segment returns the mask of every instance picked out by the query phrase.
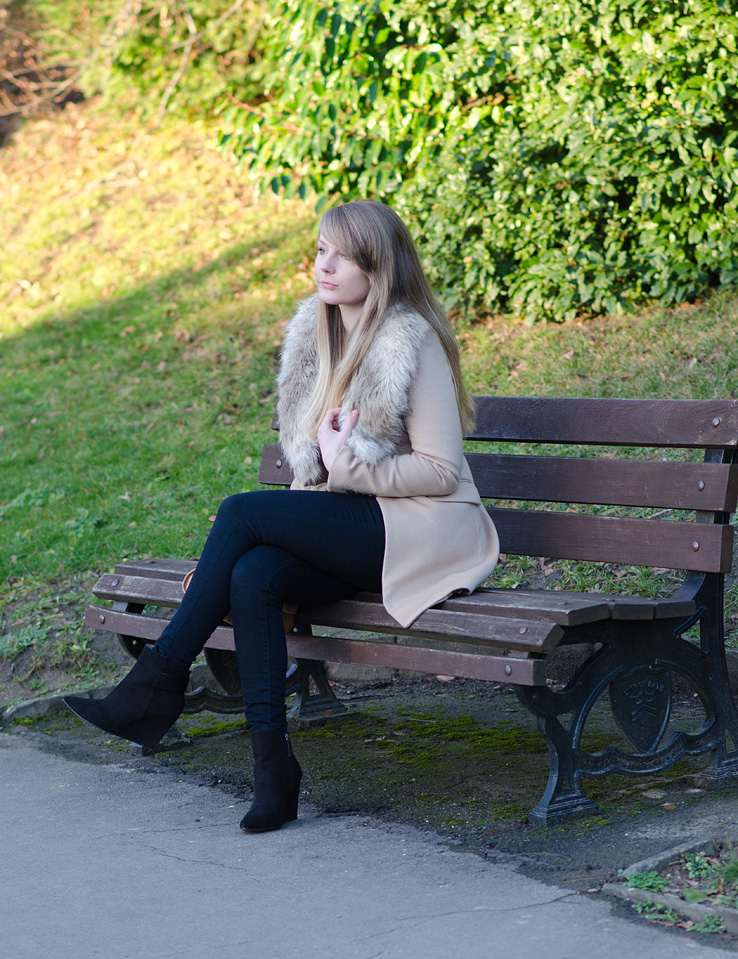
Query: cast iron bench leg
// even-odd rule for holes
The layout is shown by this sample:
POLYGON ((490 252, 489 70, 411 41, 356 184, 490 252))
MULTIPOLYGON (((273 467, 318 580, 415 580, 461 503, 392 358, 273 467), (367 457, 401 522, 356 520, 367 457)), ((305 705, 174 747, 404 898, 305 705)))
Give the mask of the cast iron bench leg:
POLYGON ((663 772, 685 756, 712 754, 712 766, 706 776, 720 782, 738 774, 738 754, 727 752, 726 743, 728 734, 736 743, 736 725, 732 700, 715 680, 715 671, 707 654, 680 636, 697 618, 678 624, 672 620, 610 623, 602 626, 596 639, 604 645, 586 661, 563 690, 558 691, 548 687, 515 687, 520 701, 537 717, 539 730, 547 743, 550 759, 549 780, 542 799, 529 815, 532 824, 543 826, 592 813, 596 807, 585 795, 582 783, 584 776, 600 777, 612 772, 638 776, 663 772), (594 755, 582 749, 582 735, 592 707, 603 693, 609 692, 610 707, 617 725, 632 748, 627 750, 614 743, 594 755), (678 729, 666 735, 672 712, 672 672, 682 676, 698 695, 706 715, 700 729, 692 733, 678 729))

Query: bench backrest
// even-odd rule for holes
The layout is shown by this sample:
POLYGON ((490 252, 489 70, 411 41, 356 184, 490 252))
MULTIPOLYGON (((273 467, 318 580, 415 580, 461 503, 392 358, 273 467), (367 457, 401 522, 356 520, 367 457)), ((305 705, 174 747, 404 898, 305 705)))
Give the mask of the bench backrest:
MULTIPOLYGON (((738 490, 738 400, 650 400, 477 397, 477 425, 468 443, 487 443, 487 451, 466 453, 475 481, 499 532, 503 553, 719 573, 731 571, 734 535, 728 519, 735 510, 738 490), (703 450, 701 461, 676 460, 674 450, 703 450), (630 515, 606 515, 621 507, 628 508, 630 515), (562 450, 544 448, 571 447, 571 455, 561 455, 562 450), (509 444, 521 445, 521 452, 509 452, 509 444), (504 508, 496 504, 506 501, 515 505, 504 508)), ((259 480, 265 483, 288 486, 292 478, 278 444, 264 447, 259 480)))

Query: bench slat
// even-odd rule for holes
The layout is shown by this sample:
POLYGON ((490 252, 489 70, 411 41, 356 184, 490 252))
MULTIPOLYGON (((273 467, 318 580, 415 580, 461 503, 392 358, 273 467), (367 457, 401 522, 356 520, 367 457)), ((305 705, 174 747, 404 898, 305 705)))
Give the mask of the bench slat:
MULTIPOLYGON (((144 614, 139 614, 116 610, 107 607, 92 605, 85 612, 85 624, 90 627, 104 630, 126 636, 143 639, 153 643, 158 639, 167 624, 168 620, 144 614)), ((222 625, 214 631, 206 645, 224 649, 234 649, 232 628, 222 625)))
POLYGON ((688 523, 637 519, 624 519, 572 513, 506 509, 489 507, 488 511, 499 533, 501 550, 506 553, 695 571, 725 573, 730 571, 732 565, 733 529, 728 525, 688 523))
MULTIPOLYGON (((589 596, 583 593, 569 593, 551 590, 501 589, 477 589, 473 594, 452 597, 433 608, 438 610, 520 620, 531 620, 566 626, 580 625, 610 618, 610 606, 607 596, 589 596)), ((344 605, 343 618, 353 620, 371 618, 373 622, 385 615, 380 594, 358 593, 354 597, 341 601, 344 605), (365 612, 368 606, 375 607, 372 613, 365 612)), ((637 611, 645 614, 645 618, 653 618, 653 601, 635 598, 637 611)), ((391 625, 391 631, 401 633, 400 626, 387 616, 387 623, 391 625)), ((422 625, 420 618, 413 627, 422 625)), ((305 608, 301 607, 299 611, 304 614, 305 608)), ((335 625, 327 622, 322 625, 335 625)))
MULTIPOLYGON (((676 600, 670 597, 657 598, 611 594, 589 594, 572 591, 516 589, 479 589, 467 596, 452 599, 455 608, 488 610, 495 615, 501 615, 504 609, 508 609, 521 618, 549 619, 563 626, 576 626, 599 621, 607 618, 641 620, 672 618, 685 618, 694 614, 696 606, 693 600, 676 600)), ((440 608, 447 607, 445 602, 440 608)))
MULTIPOLYGON (((392 668, 522 685, 541 685, 545 683, 545 661, 518 655, 504 656, 411 646, 400 646, 388 643, 345 639, 338 637, 306 636, 289 632, 286 637, 288 654, 293 657, 386 666, 392 668)), ((156 642, 167 621, 148 616, 111 610, 105 607, 92 606, 86 611, 85 624, 93 628, 101 628, 124 635, 156 642)), ((219 626, 205 645, 211 648, 234 650, 232 628, 219 626)))
POLYGON ((545 661, 516 656, 501 656, 414 647, 347 639, 287 634, 288 653, 295 657, 379 666, 420 672, 523 685, 543 685, 545 681, 545 661))
POLYGON ((93 589, 93 593, 97 598, 121 602, 129 602, 160 605, 166 607, 176 607, 180 605, 182 598, 181 580, 166 579, 140 576, 129 576, 118 573, 102 575, 93 589))
MULTIPOLYGON (((738 497, 738 468, 727 464, 597 459, 478 453, 466 454, 476 485, 483 497, 522 500, 647 507, 731 511, 735 508, 738 497)), ((289 486, 293 476, 279 444, 266 444, 263 449, 258 480, 264 484, 289 486)))
POLYGON ((300 605, 294 613, 296 623, 307 622, 313 625, 362 630, 408 636, 431 637, 456 642, 490 643, 498 646, 525 651, 545 652, 555 648, 564 633, 561 627, 552 622, 519 619, 509 615, 514 610, 504 610, 501 617, 490 616, 488 612, 456 611, 447 608, 433 607, 422 614, 410 628, 404 629, 392 618, 381 603, 363 594, 348 600, 341 600, 325 605, 300 605))
POLYGON ((197 560, 184 560, 160 558, 152 558, 143 560, 129 561, 115 565, 115 573, 126 575, 139 575, 143 577, 174 580, 180 583, 186 574, 196 566, 197 560))
POLYGON ((258 478, 259 482, 264 484, 289 486, 293 479, 293 474, 282 451, 281 446, 277 444, 267 444, 263 445, 258 478))
POLYGON ((738 468, 725 464, 694 462, 670 462, 468 453, 466 457, 481 496, 485 498, 663 508, 711 511, 731 511, 735 509, 738 492, 738 468))
POLYGON ((598 399, 482 396, 476 397, 477 423, 471 439, 593 445, 704 448, 735 448, 738 444, 738 400, 674 400, 598 399))
MULTIPOLYGON (((423 614, 410 630, 403 630, 384 608, 379 599, 363 593, 364 599, 353 599, 322 606, 300 606, 295 617, 313 624, 406 635, 443 637, 460 642, 490 642, 514 649, 539 651, 550 649, 558 643, 563 631, 553 622, 538 622, 516 618, 514 608, 502 609, 500 617, 492 618, 486 610, 482 615, 477 610, 432 609, 423 614)), ((177 581, 105 573, 92 590, 99 599, 174 607, 180 604, 182 596, 181 586, 177 581)))

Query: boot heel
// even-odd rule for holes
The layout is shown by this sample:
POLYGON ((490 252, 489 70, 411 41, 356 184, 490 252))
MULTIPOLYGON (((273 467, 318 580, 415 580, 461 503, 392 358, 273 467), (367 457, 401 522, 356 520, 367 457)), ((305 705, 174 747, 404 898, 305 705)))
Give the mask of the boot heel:
POLYGON ((297 820, 298 816, 298 807, 300 782, 298 782, 293 789, 287 798, 285 805, 284 820, 286 822, 291 822, 297 820))

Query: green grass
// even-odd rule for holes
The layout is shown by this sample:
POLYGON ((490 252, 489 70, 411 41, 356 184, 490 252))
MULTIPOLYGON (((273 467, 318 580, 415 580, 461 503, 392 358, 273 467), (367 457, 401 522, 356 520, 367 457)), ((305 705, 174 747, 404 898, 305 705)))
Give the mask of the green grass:
MULTIPOLYGON (((90 106, 69 108, 55 119, 28 122, 0 152, 3 253, 0 263, 0 599, 0 654, 11 659, 28 640, 39 656, 78 622, 97 574, 120 560, 152 555, 197 556, 219 501, 230 493, 255 487, 260 445, 271 436, 277 346, 296 299, 309 292, 315 216, 309 207, 275 200, 254 201, 249 185, 213 147, 214 129, 174 120, 148 134, 134 112, 112 117, 90 106)), ((687 397, 730 396, 736 389, 738 298, 718 295, 704 303, 621 318, 529 327, 502 317, 484 317, 459 325, 465 369, 473 391, 509 394, 687 397)), ((500 573, 522 583, 531 572, 540 572, 538 559, 508 561, 500 573)), ((74 666, 82 680, 92 667, 83 636, 71 637, 74 666)), ((572 568, 561 582, 578 588, 609 573, 572 568)), ((638 589, 654 586, 632 570, 638 589)), ((729 594, 729 613, 735 618, 736 600, 729 594)))
POLYGON ((3 475, 0 514, 4 529, 0 576, 43 578, 108 566, 118 558, 152 553, 198 554, 210 517, 223 495, 253 486, 261 445, 268 436, 273 407, 273 367, 281 331, 295 297, 309 290, 306 274, 311 218, 298 207, 250 203, 247 185, 239 183, 227 163, 201 146, 206 132, 176 125, 157 137, 138 134, 133 119, 111 144, 107 124, 93 115, 79 133, 47 123, 28 128, 0 156, 11 195, 39 152, 52 151, 57 190, 44 180, 46 167, 35 168, 34 197, 27 186, 3 228, 11 237, 0 273, 0 295, 7 305, 0 319, 3 475), (70 137, 82 156, 70 162, 58 153, 70 137))

